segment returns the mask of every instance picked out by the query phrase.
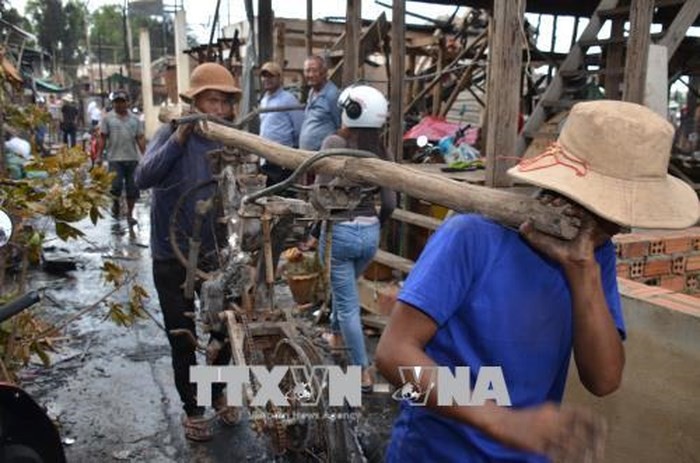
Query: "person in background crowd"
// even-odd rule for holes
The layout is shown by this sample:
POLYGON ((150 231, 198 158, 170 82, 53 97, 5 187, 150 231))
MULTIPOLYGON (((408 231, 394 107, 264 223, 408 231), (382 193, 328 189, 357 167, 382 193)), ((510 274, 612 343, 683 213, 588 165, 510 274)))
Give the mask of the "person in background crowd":
POLYGON ((97 149, 98 157, 106 148, 110 172, 116 173, 110 192, 113 198, 112 215, 117 219, 120 214, 120 200, 123 190, 125 191, 127 206, 127 221, 130 226, 135 225, 136 221, 133 215, 134 206, 139 196, 139 191, 134 181, 134 173, 140 158, 145 149, 144 125, 129 110, 129 94, 125 91, 121 90, 113 93, 112 98, 114 110, 106 115, 102 121, 100 127, 101 136, 99 145, 97 149))
MULTIPOLYGON (((288 111, 260 113, 260 136, 285 146, 297 147, 302 124, 304 120, 304 112, 300 109, 288 111)), ((282 69, 276 62, 267 62, 261 67, 260 76, 264 93, 260 103, 260 108, 265 109, 296 106, 300 108, 300 104, 295 96, 283 88, 283 74, 282 69)), ((267 162, 263 158, 262 163, 262 170, 267 176, 267 182, 268 186, 282 181, 290 175, 291 171, 267 162)))
POLYGON ((333 82, 328 81, 328 70, 324 59, 318 55, 312 55, 304 61, 304 75, 307 84, 310 88, 305 110, 304 120, 301 128, 299 140, 299 148, 305 150, 318 151, 326 137, 336 132, 340 127, 341 121, 340 110, 337 104, 339 93, 338 89, 333 82))
POLYGON ((73 147, 76 143, 77 121, 79 111, 75 104, 71 94, 68 94, 63 97, 63 103, 61 109, 61 121, 60 125, 63 135, 63 143, 68 145, 68 147, 73 147))

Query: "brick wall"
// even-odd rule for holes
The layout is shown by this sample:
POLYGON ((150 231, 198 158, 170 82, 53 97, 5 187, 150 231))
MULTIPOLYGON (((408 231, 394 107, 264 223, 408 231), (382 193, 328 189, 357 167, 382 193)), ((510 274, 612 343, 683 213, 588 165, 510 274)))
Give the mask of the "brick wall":
POLYGON ((676 231, 661 231, 625 234, 614 238, 618 258, 617 271, 619 277, 632 280, 652 286, 659 286, 675 292, 686 293, 700 297, 700 227, 694 227, 689 229, 676 231))

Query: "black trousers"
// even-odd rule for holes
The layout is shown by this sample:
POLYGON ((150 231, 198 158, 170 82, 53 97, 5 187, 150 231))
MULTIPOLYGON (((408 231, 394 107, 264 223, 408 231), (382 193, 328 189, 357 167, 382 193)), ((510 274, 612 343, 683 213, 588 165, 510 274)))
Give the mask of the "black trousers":
MULTIPOLYGON (((197 339, 195 323, 192 318, 185 316, 185 312, 194 312, 194 301, 185 298, 183 288, 186 276, 186 270, 177 260, 153 260, 153 276, 171 349, 172 363, 174 374, 175 385, 183 404, 183 408, 189 417, 203 414, 204 409, 196 405, 196 385, 190 382, 190 367, 197 364, 195 350, 188 338, 184 336, 171 334, 171 330, 180 329, 189 330, 197 339)), ((230 344, 226 343, 225 347, 219 351, 217 358, 213 360, 213 365, 228 365, 231 359, 230 344)), ((215 400, 223 394, 224 385, 220 383, 213 383, 212 388, 212 400, 215 400)), ((223 342, 222 335, 212 335, 209 342, 217 337, 223 342)))

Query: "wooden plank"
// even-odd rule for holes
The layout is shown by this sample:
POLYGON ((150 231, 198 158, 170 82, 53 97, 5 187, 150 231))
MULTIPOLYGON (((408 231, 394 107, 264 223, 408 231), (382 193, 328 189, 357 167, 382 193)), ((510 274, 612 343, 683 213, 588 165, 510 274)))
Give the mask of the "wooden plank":
POLYGON ((650 29, 654 7, 654 0, 636 0, 631 5, 630 28, 630 36, 627 49, 623 87, 623 100, 640 104, 644 104, 644 98, 649 48, 651 41, 650 29))
POLYGON ((280 21, 275 24, 276 41, 275 46, 275 52, 274 59, 277 64, 283 69, 285 68, 285 44, 286 26, 284 22, 280 21))
POLYGON ((441 220, 436 218, 427 216, 402 209, 396 208, 391 217, 392 219, 431 230, 435 230, 441 226, 442 222, 441 220))
POLYGON ((361 318, 364 325, 373 328, 377 329, 382 330, 386 327, 387 323, 388 323, 389 317, 381 315, 375 314, 364 314, 361 318))
MULTIPOLYGON (((559 67, 559 71, 578 69, 583 64, 585 55, 579 43, 583 40, 595 39, 604 22, 598 15, 593 15, 591 19, 582 33, 578 43, 570 52, 559 67)), ((543 105, 539 104, 538 105, 528 119, 524 128, 529 131, 536 131, 547 118, 547 113, 543 105)), ((557 73, 552 82, 542 96, 542 100, 556 100, 561 97, 563 85, 563 80, 557 73)), ((522 156, 526 149, 528 144, 527 139, 522 135, 519 136, 516 148, 516 156, 522 156)), ((602 0, 598 7, 598 10, 615 7, 617 4, 618 0, 602 0)))
POLYGON ((373 281, 360 277, 357 282, 360 305, 363 309, 376 315, 388 315, 388 311, 391 307, 386 303, 392 300, 391 295, 398 291, 398 284, 394 281, 373 281))
MULTIPOLYGON (((605 84, 605 94, 607 98, 616 100, 620 99, 621 84, 624 73, 623 64, 624 66, 624 54, 625 52, 623 43, 616 43, 610 45, 607 50, 606 63, 605 65, 606 69, 620 69, 623 71, 619 74, 606 75, 605 84)), ((624 19, 612 20, 611 37, 614 39, 623 39, 624 33, 624 19)))
POLYGON ((389 145, 389 159, 400 162, 403 158, 403 132, 404 96, 405 56, 405 2, 397 2, 393 4, 392 11, 391 55, 390 96, 389 145))
POLYGON ((685 36, 687 31, 693 24, 700 13, 700 0, 687 0, 682 7, 676 16, 673 22, 665 32, 663 38, 657 44, 666 46, 668 51, 668 59, 670 60, 685 36))
POLYGON ((383 250, 379 249, 375 255, 374 260, 375 261, 389 267, 407 274, 411 271, 415 263, 411 260, 388 252, 383 250))
MULTIPOLYGON (((477 59, 483 52, 484 48, 488 45, 487 32, 483 31, 476 39, 465 47, 448 65, 445 69, 451 69, 462 59, 466 58, 467 54, 476 49, 475 58, 466 69, 462 70, 462 74, 469 72, 471 68, 479 65, 477 59)), ((441 82, 441 81, 444 76, 438 73, 411 101, 404 109, 404 114, 410 111, 413 107, 416 104, 430 92, 434 86, 441 82)))
MULTIPOLYGON (((624 18, 628 18, 630 11, 630 6, 629 5, 625 6, 621 6, 597 11, 598 16, 603 19, 624 18)), ((686 0, 656 0, 655 5, 656 7, 660 8, 680 5, 686 2, 686 0)))
MULTIPOLYGON (((389 26, 386 20, 386 16, 383 12, 377 18, 366 30, 362 33, 358 50, 359 58, 362 61, 378 42, 383 39, 387 32, 389 26)), ((341 85, 341 79, 344 66, 344 61, 341 60, 334 68, 330 70, 329 79, 337 85, 341 85)), ((337 46, 335 45, 330 49, 337 49, 344 41, 345 33, 338 39, 337 46)))
POLYGON ((511 163, 500 156, 514 156, 518 137, 518 119, 521 90, 520 85, 512 85, 513 77, 520 75, 522 64, 522 37, 521 24, 524 19, 525 0, 494 0, 494 8, 491 24, 493 34, 489 38, 489 63, 487 99, 486 105, 488 109, 486 127, 486 185, 490 187, 499 187, 510 186, 511 181, 506 172, 511 163))
POLYGON ((258 49, 258 62, 260 65, 273 59, 273 33, 274 29, 273 22, 272 0, 258 0, 258 34, 259 40, 258 49))
POLYGON ((346 14, 345 33, 342 82, 343 88, 356 82, 357 78, 358 69, 361 57, 359 55, 359 45, 361 33, 361 4, 360 0, 347 0, 346 7, 346 14))
MULTIPOLYGON (((433 87, 432 96, 432 110, 431 114, 434 116, 439 116, 442 97, 442 84, 440 83, 433 87)), ((445 39, 440 32, 436 62, 436 71, 438 75, 442 74, 445 51, 445 39)))

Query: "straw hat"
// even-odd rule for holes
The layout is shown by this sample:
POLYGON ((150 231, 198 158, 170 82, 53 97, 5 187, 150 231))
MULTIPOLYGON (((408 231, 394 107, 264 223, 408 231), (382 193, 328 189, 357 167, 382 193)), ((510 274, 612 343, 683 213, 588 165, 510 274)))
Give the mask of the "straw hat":
POLYGON ((602 217, 623 226, 647 228, 684 228, 694 225, 700 216, 700 206, 697 195, 689 185, 667 173, 674 132, 673 126, 660 116, 644 106, 620 101, 600 100, 576 104, 571 111, 556 142, 540 155, 523 160, 507 172, 514 178, 560 193, 602 217))
POLYGON ((180 94, 180 97, 188 103, 197 95, 202 92, 208 90, 215 90, 234 95, 237 97, 241 95, 241 90, 236 86, 232 75, 226 68, 219 64, 215 63, 203 63, 196 67, 193 71, 190 77, 190 88, 186 91, 180 94))
POLYGON ((267 62, 261 67, 260 72, 261 76, 264 73, 268 73, 274 76, 281 76, 282 74, 282 68, 276 62, 270 61, 268 62, 267 62))

